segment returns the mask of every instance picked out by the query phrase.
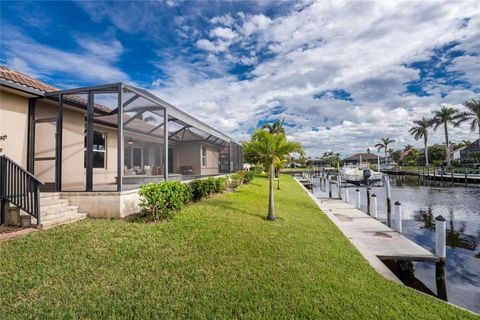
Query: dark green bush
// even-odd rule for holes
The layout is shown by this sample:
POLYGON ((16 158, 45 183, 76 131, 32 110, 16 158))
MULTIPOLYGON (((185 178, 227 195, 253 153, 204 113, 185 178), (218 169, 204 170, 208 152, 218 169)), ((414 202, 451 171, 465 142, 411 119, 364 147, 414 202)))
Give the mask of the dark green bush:
POLYGON ((226 187, 226 179, 223 177, 218 177, 220 178, 215 178, 215 186, 214 191, 215 193, 219 193, 224 191, 226 187))
POLYGON ((151 216, 154 221, 167 219, 172 217, 175 211, 180 210, 186 202, 186 196, 187 194, 185 185, 178 181, 164 181, 156 184, 152 183, 141 186, 139 191, 140 201, 139 205, 143 212, 151 216))
POLYGON ((190 182, 189 184, 191 188, 192 192, 192 200, 196 201, 208 195, 209 193, 208 187, 206 181, 201 179, 197 179, 190 182))
POLYGON ((253 179, 254 175, 253 171, 246 171, 245 174, 244 178, 244 182, 245 184, 249 184, 253 179))

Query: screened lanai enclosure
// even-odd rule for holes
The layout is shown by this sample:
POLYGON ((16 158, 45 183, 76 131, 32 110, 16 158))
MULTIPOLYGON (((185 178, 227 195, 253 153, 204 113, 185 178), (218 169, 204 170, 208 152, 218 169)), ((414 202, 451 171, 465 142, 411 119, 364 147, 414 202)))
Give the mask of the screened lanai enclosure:
POLYGON ((168 180, 188 180, 193 178, 225 174, 238 171, 243 167, 241 146, 226 135, 198 120, 143 89, 120 83, 58 91, 46 94, 44 99, 33 101, 30 107, 30 139, 29 146, 33 151, 27 165, 36 175, 40 174, 47 186, 57 191, 119 191, 136 189, 143 184, 168 180))

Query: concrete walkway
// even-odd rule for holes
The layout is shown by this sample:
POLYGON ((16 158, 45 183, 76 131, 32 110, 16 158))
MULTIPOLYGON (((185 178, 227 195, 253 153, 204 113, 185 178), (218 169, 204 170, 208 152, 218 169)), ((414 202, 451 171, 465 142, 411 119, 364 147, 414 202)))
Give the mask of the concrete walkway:
POLYGON ((439 261, 439 258, 427 250, 363 212, 357 209, 353 205, 346 203, 341 199, 319 198, 316 197, 309 191, 297 180, 299 184, 310 197, 318 206, 354 245, 358 250, 368 261, 374 269, 385 277, 396 282, 402 283, 385 265, 381 260, 392 259, 407 261, 430 261, 434 262, 439 261))

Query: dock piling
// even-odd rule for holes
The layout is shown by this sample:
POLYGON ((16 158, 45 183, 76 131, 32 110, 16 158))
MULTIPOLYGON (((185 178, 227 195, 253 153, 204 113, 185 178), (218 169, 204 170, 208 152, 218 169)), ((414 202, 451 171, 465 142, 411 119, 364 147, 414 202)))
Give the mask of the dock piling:
POLYGON ((376 219, 378 218, 377 205, 377 198, 375 194, 372 194, 371 198, 372 202, 373 210, 372 209, 372 214, 371 216, 376 219))
POLYGON ((370 194, 371 188, 369 187, 368 186, 366 190, 367 196, 367 214, 370 215, 370 194))
POLYGON ((445 279, 445 270, 446 248, 446 219, 440 215, 435 218, 435 253, 440 259, 440 261, 436 262, 435 274, 436 278, 437 293, 437 297, 443 300, 447 301, 447 293, 445 279))
POLYGON ((341 183, 341 176, 339 173, 337 176, 337 184, 338 198, 341 199, 342 195, 341 190, 342 192, 341 183))
POLYGON ((398 233, 402 234, 402 213, 401 204, 398 200, 396 203, 395 201, 395 228, 394 228, 398 233))
POLYGON ((388 175, 386 175, 384 176, 385 182, 386 191, 387 215, 387 226, 390 227, 391 227, 391 196, 390 181, 388 175))
POLYGON ((332 198, 332 184, 331 177, 332 176, 328 175, 328 184, 329 198, 332 198))
POLYGON ((349 194, 349 188, 347 187, 344 188, 345 192, 344 190, 345 194, 345 201, 346 203, 350 203, 349 194))
POLYGON ((360 195, 360 191, 357 187, 356 192, 355 198, 356 208, 360 210, 361 204, 360 195))

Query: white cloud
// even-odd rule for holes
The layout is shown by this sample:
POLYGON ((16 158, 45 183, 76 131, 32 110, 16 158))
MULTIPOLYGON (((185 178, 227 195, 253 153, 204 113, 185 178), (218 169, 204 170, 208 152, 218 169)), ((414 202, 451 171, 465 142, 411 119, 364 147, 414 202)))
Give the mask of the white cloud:
MULTIPOLYGON (((211 18, 211 40, 201 39, 196 42, 197 47, 209 52, 204 61, 212 61, 212 68, 220 71, 219 65, 233 62, 253 65, 253 70, 248 79, 239 80, 226 72, 216 77, 201 75, 196 71, 197 66, 183 63, 182 72, 177 75, 178 65, 161 66, 172 75, 171 82, 155 91, 161 96, 239 139, 246 139, 248 130, 255 127, 261 118, 279 118, 285 116, 288 123, 294 123, 295 127, 287 128, 289 135, 305 144, 311 154, 317 155, 326 150, 333 150, 345 153, 364 151, 382 137, 396 138, 398 148, 407 142, 421 147, 422 141, 415 141, 408 133, 412 121, 424 115, 428 116, 443 102, 457 104, 475 95, 473 90, 439 84, 430 88, 432 95, 422 97, 406 93, 406 82, 419 78, 418 70, 407 68, 404 64, 428 59, 434 54, 433 49, 453 41, 459 41, 461 48, 478 54, 480 8, 472 2, 353 2, 330 2, 320 1, 272 18, 262 15, 238 14, 211 18), (353 102, 331 99, 313 99, 320 90, 344 89, 352 94, 353 102), (220 23, 238 35, 234 38, 222 37, 215 31, 220 23), (467 13, 470 18, 468 26, 459 29, 459 23, 467 13), (286 109, 280 114, 274 115, 270 112, 276 105, 286 109), (242 48, 239 52, 234 51, 227 39, 235 42, 242 48), (266 53, 271 57, 266 61, 258 57, 266 53), (221 59, 211 55, 219 53, 226 53, 221 59), (449 93, 445 98, 440 93, 449 93)), ((448 70, 466 73, 464 78, 479 88, 479 56, 470 55, 456 58, 448 70)), ((465 126, 451 130, 452 140, 474 139, 475 135, 465 126)), ((431 142, 443 142, 442 132, 431 134, 431 142)))
POLYGON ((213 37, 217 37, 225 39, 230 40, 234 39, 237 35, 236 32, 232 31, 233 30, 229 28, 217 27, 210 31, 210 35, 213 39, 213 37))
POLYGON ((96 42, 92 40, 77 40, 84 50, 78 52, 61 50, 44 45, 25 35, 16 29, 11 27, 5 27, 2 39, 2 54, 6 59, 7 65, 17 70, 33 75, 38 76, 42 75, 46 78, 57 72, 73 76, 77 79, 81 79, 85 81, 105 82, 116 81, 124 81, 129 79, 127 75, 113 64, 123 51, 122 45, 116 40, 110 43, 96 42))

